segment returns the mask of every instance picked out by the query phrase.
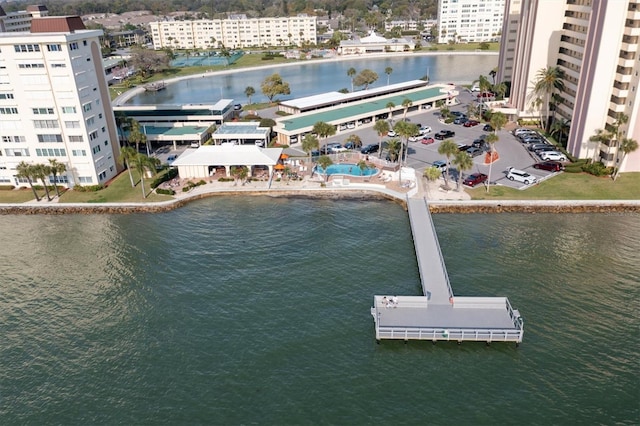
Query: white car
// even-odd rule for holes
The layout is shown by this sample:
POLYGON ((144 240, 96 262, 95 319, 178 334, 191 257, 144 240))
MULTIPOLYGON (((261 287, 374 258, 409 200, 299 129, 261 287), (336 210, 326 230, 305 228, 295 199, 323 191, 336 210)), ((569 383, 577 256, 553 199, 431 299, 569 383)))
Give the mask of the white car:
POLYGON ((557 151, 544 151, 539 154, 539 155, 542 160, 547 161, 556 161, 565 162, 567 161, 567 157, 562 153, 557 151))
POLYGON ((424 126, 420 128, 420 135, 424 135, 425 134, 430 133, 432 132, 432 128, 429 126, 424 126))
POLYGON ((395 131, 391 130, 387 133, 387 136, 392 137, 398 136, 397 135, 397 133, 395 131))
POLYGON ((418 135, 414 135, 416 136, 412 136, 407 139, 411 142, 416 142, 421 139, 422 139, 422 136, 418 135))
POLYGON ((511 167, 507 169, 507 178, 512 181, 518 181, 523 183, 526 185, 533 184, 537 182, 537 178, 534 176, 524 171, 511 167))

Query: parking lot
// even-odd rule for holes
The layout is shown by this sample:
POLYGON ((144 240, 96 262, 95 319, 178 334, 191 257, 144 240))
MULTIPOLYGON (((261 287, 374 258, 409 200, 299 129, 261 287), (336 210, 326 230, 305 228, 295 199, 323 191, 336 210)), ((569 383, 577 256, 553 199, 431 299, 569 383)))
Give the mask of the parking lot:
MULTIPOLYGON (((483 173, 490 176, 490 183, 526 190, 527 184, 507 179, 507 171, 510 166, 524 171, 534 176, 539 182, 548 178, 556 173, 533 168, 533 164, 539 161, 536 155, 529 151, 510 131, 502 130, 498 132, 499 141, 494 146, 499 155, 499 159, 493 163, 489 175, 489 165, 484 165, 484 154, 473 158, 474 165, 472 169, 465 171, 464 176, 474 173, 483 173)), ((467 128, 462 125, 444 124, 438 120, 439 110, 421 110, 407 114, 407 119, 413 123, 432 127, 432 132, 424 136, 432 136, 441 130, 450 130, 455 131, 454 142, 469 145, 483 134, 488 134, 483 129, 483 124, 467 128)), ((438 153, 438 147, 442 141, 438 140, 431 144, 425 146, 418 141, 409 143, 407 166, 414 168, 421 174, 424 169, 431 166, 437 160, 447 160, 444 156, 438 153)), ((341 131, 327 139, 326 143, 345 143, 347 138, 352 134, 356 134, 361 138, 363 145, 378 143, 379 137, 370 124, 341 131)), ((451 111, 459 111, 467 114, 467 105, 476 103, 475 96, 464 89, 460 89, 459 104, 450 108, 451 111)), ((456 176, 457 172, 452 165, 452 176, 456 176)), ((383 152, 383 159, 387 153, 383 152)), ((385 137, 383 141, 391 138, 385 137)))

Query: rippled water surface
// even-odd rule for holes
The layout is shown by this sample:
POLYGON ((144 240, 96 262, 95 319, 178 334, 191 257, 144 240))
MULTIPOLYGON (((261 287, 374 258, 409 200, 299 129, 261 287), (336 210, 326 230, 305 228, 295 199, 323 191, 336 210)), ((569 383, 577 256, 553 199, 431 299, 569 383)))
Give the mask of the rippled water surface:
POLYGON ((209 198, 170 213, 151 215, 0 216, 0 228, 5 256, 0 264, 0 424, 542 424, 639 424, 639 303, 640 217, 636 215, 434 215, 455 294, 506 296, 525 318, 525 341, 518 349, 513 345, 375 342, 370 307, 374 293, 419 294, 420 285, 407 214, 400 206, 388 202, 255 198, 209 198))

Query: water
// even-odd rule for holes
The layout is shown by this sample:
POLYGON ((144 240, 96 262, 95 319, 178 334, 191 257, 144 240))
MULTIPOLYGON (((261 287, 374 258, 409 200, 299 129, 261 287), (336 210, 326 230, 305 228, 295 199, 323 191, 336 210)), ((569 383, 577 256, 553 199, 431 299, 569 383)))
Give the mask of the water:
POLYGON ((517 350, 513 344, 432 344, 428 342, 375 342, 370 308, 374 294, 419 294, 420 286, 407 213, 392 202, 220 197, 202 200, 165 214, 34 216, 0 216, 0 227, 5 253, 0 268, 0 424, 389 424, 639 424, 638 325, 640 225, 639 215, 435 215, 435 222, 456 295, 508 296, 525 317, 525 341, 517 350))
POLYGON ((213 103, 223 98, 230 98, 243 103, 249 101, 244 93, 247 85, 256 88, 256 93, 252 98, 252 102, 267 102, 268 98, 261 93, 260 86, 264 78, 278 72, 285 82, 289 83, 291 94, 276 97, 281 100, 303 97, 338 90, 345 88, 351 90, 351 80, 346 71, 352 67, 359 71, 367 68, 376 72, 380 77, 371 87, 381 87, 387 84, 386 68, 391 67, 394 71, 388 76, 390 84, 419 79, 428 74, 431 82, 461 82, 470 83, 481 75, 487 75, 497 65, 498 55, 456 55, 442 54, 440 55, 422 55, 398 57, 367 58, 344 61, 335 61, 329 60, 263 69, 237 70, 227 74, 221 74, 184 80, 168 85, 165 90, 156 92, 144 92, 128 101, 129 105, 203 103, 213 103))
MULTIPOLYGON (((378 168, 369 168, 361 169, 357 164, 350 164, 343 163, 339 164, 333 164, 327 167, 327 174, 332 175, 336 174, 356 176, 372 176, 378 172, 378 168)), ((324 168, 317 166, 317 173, 321 174, 325 174, 324 168)))

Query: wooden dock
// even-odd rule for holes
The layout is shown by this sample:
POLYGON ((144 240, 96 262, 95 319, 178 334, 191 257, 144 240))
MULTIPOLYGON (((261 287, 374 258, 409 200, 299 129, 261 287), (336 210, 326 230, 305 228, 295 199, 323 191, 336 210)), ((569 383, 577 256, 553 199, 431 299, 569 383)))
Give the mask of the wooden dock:
POLYGON ((465 297, 455 296, 452 290, 427 202, 425 198, 410 198, 407 203, 423 291, 423 296, 396 296, 397 303, 393 303, 394 295, 375 295, 371 313, 374 319, 377 341, 384 339, 450 341, 512 342, 519 344, 523 337, 523 320, 519 312, 513 309, 507 297, 465 297))

